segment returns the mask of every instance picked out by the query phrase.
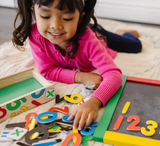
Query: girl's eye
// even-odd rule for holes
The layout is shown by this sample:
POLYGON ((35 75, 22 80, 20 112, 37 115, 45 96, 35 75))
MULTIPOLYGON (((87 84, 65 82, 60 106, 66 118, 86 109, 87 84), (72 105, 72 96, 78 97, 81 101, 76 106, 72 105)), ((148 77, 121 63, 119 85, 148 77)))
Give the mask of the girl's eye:
POLYGON ((40 16, 44 19, 49 19, 51 17, 47 16, 42 16, 42 15, 40 16))
POLYGON ((64 18, 63 19, 63 20, 68 21, 70 21, 74 19, 72 18, 68 19, 64 18))

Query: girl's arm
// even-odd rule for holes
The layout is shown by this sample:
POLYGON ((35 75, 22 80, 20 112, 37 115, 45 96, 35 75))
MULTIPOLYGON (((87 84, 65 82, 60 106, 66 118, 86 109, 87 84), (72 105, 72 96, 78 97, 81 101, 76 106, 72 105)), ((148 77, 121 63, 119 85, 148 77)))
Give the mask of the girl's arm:
POLYGON ((97 89, 91 96, 96 97, 100 100, 101 100, 103 106, 107 103, 110 98, 115 94, 121 85, 122 83, 122 73, 120 69, 116 66, 113 60, 107 52, 107 49, 102 45, 100 41, 96 41, 98 40, 94 38, 89 42, 89 40, 87 45, 86 43, 85 51, 84 51, 86 56, 92 64, 98 71, 103 78, 103 81, 102 81, 97 89))

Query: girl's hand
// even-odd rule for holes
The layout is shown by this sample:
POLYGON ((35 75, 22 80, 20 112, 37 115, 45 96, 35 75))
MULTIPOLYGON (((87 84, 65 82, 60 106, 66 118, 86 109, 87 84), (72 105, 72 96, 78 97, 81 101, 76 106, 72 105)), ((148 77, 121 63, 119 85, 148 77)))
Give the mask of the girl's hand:
POLYGON ((85 126, 86 129, 97 117, 99 108, 102 104, 100 100, 98 98, 94 97, 90 97, 90 99, 81 105, 69 116, 68 120, 70 120, 74 119, 73 128, 74 129, 76 129, 78 126, 78 130, 83 130, 81 129, 85 126))
POLYGON ((95 85, 95 88, 93 89, 97 89, 102 81, 103 79, 104 78, 100 75, 93 73, 81 72, 77 72, 75 76, 75 83, 81 83, 85 85, 95 85))

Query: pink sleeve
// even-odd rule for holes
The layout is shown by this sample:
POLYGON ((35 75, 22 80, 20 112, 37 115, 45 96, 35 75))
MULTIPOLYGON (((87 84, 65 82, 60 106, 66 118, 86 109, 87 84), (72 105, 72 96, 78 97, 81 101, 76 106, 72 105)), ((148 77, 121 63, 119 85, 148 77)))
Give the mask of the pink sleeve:
POLYGON ((96 97, 102 101, 103 107, 107 102, 117 91, 121 85, 122 83, 122 73, 120 69, 116 66, 111 57, 107 52, 105 47, 98 41, 94 39, 86 46, 85 47, 87 56, 92 63, 92 64, 98 71, 103 77, 103 80, 100 85, 91 96, 96 97))
POLYGON ((39 71, 46 79, 58 82, 69 83, 74 83, 74 79, 76 71, 71 70, 67 69, 65 69, 62 67, 56 66, 56 61, 51 61, 46 53, 45 48, 41 43, 40 39, 36 38, 37 37, 32 34, 29 37, 29 42, 30 44, 33 57, 36 63, 36 65, 39 71))

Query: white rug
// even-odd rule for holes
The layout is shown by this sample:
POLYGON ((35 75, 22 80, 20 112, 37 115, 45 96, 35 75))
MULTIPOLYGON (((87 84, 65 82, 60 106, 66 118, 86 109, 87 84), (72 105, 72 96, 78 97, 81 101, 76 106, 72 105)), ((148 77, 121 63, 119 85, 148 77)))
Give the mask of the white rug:
MULTIPOLYGON (((99 24, 100 24, 105 28, 110 31, 114 32, 118 29, 133 29, 137 30, 140 34, 140 39, 142 42, 143 47, 142 52, 137 54, 119 53, 114 60, 117 65, 122 71, 124 75, 139 77, 153 79, 160 80, 160 27, 152 27, 141 24, 131 23, 127 23, 118 21, 103 19, 98 19, 99 24)), ((2 77, 24 70, 29 67, 35 67, 28 42, 27 41, 25 46, 26 50, 25 52, 21 52, 14 48, 11 42, 7 42, 0 46, 0 77, 2 77)), ((53 99, 52 101, 33 109, 19 115, 13 118, 9 119, 2 123, 0 123, 0 131, 6 129, 5 126, 8 123, 13 123, 25 121, 24 116, 28 113, 32 112, 41 113, 47 111, 50 107, 55 106, 55 101, 53 99)), ((52 82, 55 86, 56 93, 62 96, 69 94, 78 93, 82 94, 84 99, 85 98, 82 92, 82 84, 71 84, 71 85, 54 82, 52 82)), ((71 113, 76 107, 76 105, 71 104, 64 102, 56 105, 57 106, 62 108, 67 105, 71 113)), ((89 142, 89 146, 108 146, 107 144, 103 144, 92 140, 89 142)), ((0 142, 0 146, 15 146, 17 142, 0 142)), ((100 108, 98 117, 96 121, 99 121, 103 112, 104 108, 100 108)), ((61 133, 58 137, 63 136, 64 139, 68 135, 61 133)), ((20 141, 24 142, 24 138, 20 141)), ((62 144, 56 144, 60 146, 62 144)))

